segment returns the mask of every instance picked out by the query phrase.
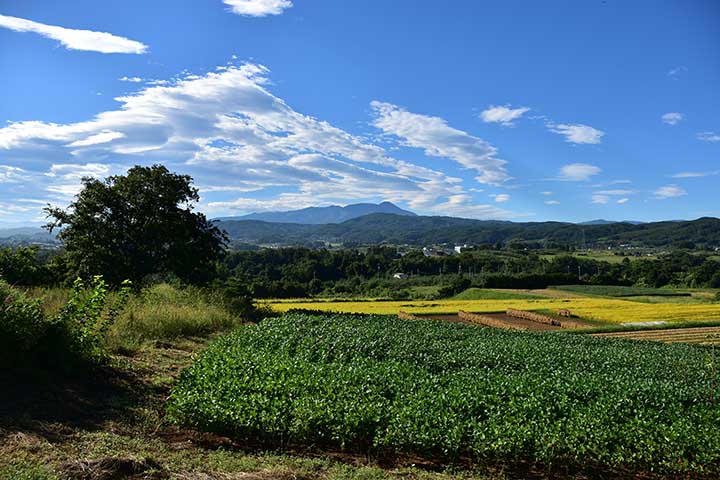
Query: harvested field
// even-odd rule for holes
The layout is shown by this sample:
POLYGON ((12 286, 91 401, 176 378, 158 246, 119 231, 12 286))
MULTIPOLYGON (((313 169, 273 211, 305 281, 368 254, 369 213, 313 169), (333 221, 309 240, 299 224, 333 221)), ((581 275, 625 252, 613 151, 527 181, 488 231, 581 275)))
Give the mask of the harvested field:
POLYGON ((567 309, 583 320, 613 323, 660 321, 675 322, 703 321, 720 320, 720 303, 692 304, 647 304, 612 298, 582 298, 552 299, 548 298, 540 300, 453 300, 418 301, 312 301, 296 299, 264 300, 256 302, 262 306, 267 306, 278 312, 286 312, 293 309, 349 313, 382 314, 397 315, 400 310, 408 313, 428 315, 441 314, 452 314, 461 310, 474 313, 499 313, 511 309, 534 311, 556 312, 560 309, 567 309))
POLYGON ((557 330, 561 328, 520 318, 512 317, 504 313, 488 313, 479 315, 465 312, 460 312, 456 315, 419 315, 415 318, 440 320, 449 322, 462 323, 474 325, 480 325, 497 328, 516 330, 540 331, 557 330))
POLYGON ((663 329, 620 332, 592 334, 592 336, 610 338, 621 338, 626 339, 656 341, 666 343, 680 343, 706 345, 720 345, 720 327, 694 327, 690 328, 663 329))

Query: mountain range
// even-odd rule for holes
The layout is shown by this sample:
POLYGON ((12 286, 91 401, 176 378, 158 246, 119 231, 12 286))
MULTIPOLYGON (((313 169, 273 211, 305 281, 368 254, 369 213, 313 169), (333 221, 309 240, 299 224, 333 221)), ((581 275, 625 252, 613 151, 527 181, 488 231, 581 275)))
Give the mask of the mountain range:
POLYGON ((236 217, 225 217, 218 219, 223 221, 252 220, 274 223, 322 224, 341 223, 352 219, 371 214, 378 213, 412 216, 417 214, 402 209, 388 201, 377 204, 369 203, 352 204, 345 206, 310 207, 297 210, 254 213, 236 217))
POLYGON ((255 220, 228 220, 215 222, 219 227, 226 231, 233 241, 244 243, 286 245, 304 245, 314 242, 327 242, 364 245, 385 243, 392 244, 426 245, 446 243, 455 244, 493 244, 499 242, 506 243, 512 241, 575 246, 615 246, 623 244, 659 247, 685 242, 712 247, 720 246, 720 219, 707 217, 689 221, 672 221, 641 223, 619 222, 582 225, 562 222, 518 222, 468 219, 439 216, 414 216, 374 213, 335 224, 274 223, 255 220))
MULTIPOLYGON (((388 202, 378 204, 364 203, 342 206, 311 207, 298 210, 257 213, 243 216, 212 219, 213 223, 225 231, 234 243, 282 245, 306 245, 326 242, 350 245, 395 244, 421 245, 444 244, 489 244, 515 242, 535 242, 543 245, 586 246, 605 247, 625 244, 640 246, 658 247, 690 243, 714 248, 720 246, 720 219, 707 217, 689 221, 642 222, 595 220, 578 224, 565 222, 519 222, 469 219, 444 216, 421 216, 388 202)), ((27 244, 51 244, 57 241, 53 235, 37 227, 0 229, 0 244, 20 245, 27 244)))

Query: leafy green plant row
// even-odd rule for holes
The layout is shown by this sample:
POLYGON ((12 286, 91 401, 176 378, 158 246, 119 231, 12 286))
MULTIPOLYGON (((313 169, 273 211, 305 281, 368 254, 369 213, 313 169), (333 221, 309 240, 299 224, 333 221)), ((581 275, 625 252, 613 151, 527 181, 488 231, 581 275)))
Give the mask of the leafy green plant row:
POLYGON ((181 377, 168 402, 168 414, 175 422, 240 438, 249 438, 276 445, 295 444, 332 445, 355 451, 411 453, 453 460, 468 456, 478 461, 534 461, 552 464, 599 464, 614 467, 665 471, 720 472, 720 407, 716 402, 714 371, 708 350, 689 346, 597 339, 577 335, 549 335, 503 331, 435 321, 405 321, 386 316, 289 314, 248 327, 243 327, 213 343, 181 377))

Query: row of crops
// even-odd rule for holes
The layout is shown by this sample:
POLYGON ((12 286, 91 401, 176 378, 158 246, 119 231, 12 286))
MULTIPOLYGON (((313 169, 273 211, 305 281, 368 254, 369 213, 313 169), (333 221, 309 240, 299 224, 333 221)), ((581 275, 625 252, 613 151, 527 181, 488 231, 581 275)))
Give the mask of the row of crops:
POLYGON ((532 461, 546 464, 587 465, 661 471, 720 472, 720 407, 708 348, 593 338, 579 335, 522 333, 428 320, 403 321, 390 316, 289 314, 238 330, 212 344, 181 377, 168 402, 168 416, 176 422, 241 439, 251 439, 273 445, 325 445, 355 451, 417 454, 449 461, 466 458, 481 462, 532 461))
POLYGON ((689 321, 720 320, 720 303, 689 304, 663 303, 659 304, 641 303, 612 298, 568 298, 570 299, 480 300, 394 301, 329 301, 325 302, 296 300, 265 301, 261 303, 281 313, 296 309, 318 310, 332 312, 375 314, 396 314, 400 311, 416 314, 454 314, 461 310, 476 313, 504 312, 509 309, 537 311, 542 310, 551 311, 561 309, 569 309, 574 314, 584 319, 613 323, 662 321, 671 322, 689 321))

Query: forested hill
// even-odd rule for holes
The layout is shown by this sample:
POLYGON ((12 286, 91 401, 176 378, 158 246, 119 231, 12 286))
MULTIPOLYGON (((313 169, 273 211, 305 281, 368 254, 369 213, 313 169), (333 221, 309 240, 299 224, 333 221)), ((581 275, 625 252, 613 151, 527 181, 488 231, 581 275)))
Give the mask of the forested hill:
POLYGON ((381 243, 423 245, 447 243, 462 244, 477 244, 519 242, 541 242, 545 244, 603 246, 626 244, 657 247, 685 243, 711 247, 720 246, 720 219, 706 217, 691 221, 669 221, 638 224, 626 223, 615 223, 586 225, 558 222, 536 222, 520 223, 505 221, 488 221, 436 216, 408 216, 378 213, 364 216, 336 224, 306 225, 291 223, 273 223, 253 220, 237 221, 217 221, 217 225, 226 231, 233 241, 248 243, 292 245, 306 244, 317 241, 362 244, 376 244, 381 243))

